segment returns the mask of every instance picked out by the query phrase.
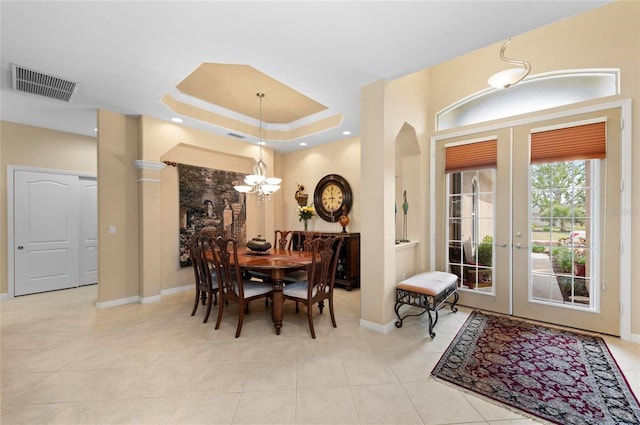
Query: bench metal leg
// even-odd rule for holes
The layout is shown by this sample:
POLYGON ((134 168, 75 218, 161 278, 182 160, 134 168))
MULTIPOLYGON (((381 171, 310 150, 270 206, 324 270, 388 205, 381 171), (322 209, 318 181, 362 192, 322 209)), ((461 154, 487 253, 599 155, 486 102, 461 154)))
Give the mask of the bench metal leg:
MULTIPOLYGON (((428 309, 423 309, 425 310, 418 314, 408 314, 403 317, 400 316, 399 311, 402 305, 406 304, 401 302, 396 302, 395 309, 395 313, 398 318, 399 319, 395 322, 395 326, 398 328, 402 327, 404 319, 408 317, 416 317, 420 316, 429 311, 428 309)), ((429 313, 429 319, 431 323, 431 317, 429 313)))
POLYGON ((450 303, 450 307, 453 313, 458 311, 458 307, 457 309, 456 305, 459 299, 459 295, 457 291, 454 294, 454 299, 452 303, 450 303))
POLYGON ((447 299, 452 295, 454 296, 453 301, 449 303, 451 310, 455 313, 458 309, 456 305, 459 299, 459 295, 456 289, 451 289, 435 296, 427 295, 396 288, 396 303, 394 309, 396 315, 398 319, 395 323, 396 328, 402 327, 404 319, 411 317, 417 317, 427 313, 429 318, 429 336, 434 339, 436 335, 433 329, 436 325, 439 317, 438 312, 444 305, 447 299), (404 304, 421 308, 423 311, 417 314, 407 314, 401 317, 399 311, 404 304), (431 315, 432 310, 435 314, 435 318, 431 315))

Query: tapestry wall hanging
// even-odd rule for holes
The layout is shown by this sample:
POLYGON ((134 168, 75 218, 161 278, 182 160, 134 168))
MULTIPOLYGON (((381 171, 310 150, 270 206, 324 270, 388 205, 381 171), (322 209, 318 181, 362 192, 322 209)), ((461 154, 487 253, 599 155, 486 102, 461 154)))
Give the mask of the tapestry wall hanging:
POLYGON ((233 187, 243 181, 246 174, 182 164, 178 164, 179 184, 179 201, 180 255, 179 260, 182 267, 191 265, 187 245, 191 236, 202 231, 226 237, 232 237, 237 239, 242 246, 246 240, 246 195, 236 191, 233 187))

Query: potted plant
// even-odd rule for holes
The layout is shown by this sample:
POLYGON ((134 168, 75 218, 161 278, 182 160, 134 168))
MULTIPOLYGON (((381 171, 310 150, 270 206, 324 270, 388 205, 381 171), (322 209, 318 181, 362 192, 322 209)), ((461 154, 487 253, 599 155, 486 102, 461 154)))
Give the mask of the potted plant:
POLYGON ((492 236, 488 235, 485 235, 482 240, 482 242, 478 244, 477 250, 476 261, 478 264, 490 267, 492 266, 493 254, 492 250, 493 246, 492 236))
POLYGON ((488 286, 492 281, 492 271, 491 269, 493 261, 493 241, 492 236, 486 234, 476 248, 475 263, 479 266, 477 271, 478 275, 478 283, 482 286, 488 286))
POLYGON ((574 254, 574 258, 573 265, 574 265, 573 270, 574 275, 580 277, 585 277, 585 272, 586 256, 582 250, 575 250, 574 254))

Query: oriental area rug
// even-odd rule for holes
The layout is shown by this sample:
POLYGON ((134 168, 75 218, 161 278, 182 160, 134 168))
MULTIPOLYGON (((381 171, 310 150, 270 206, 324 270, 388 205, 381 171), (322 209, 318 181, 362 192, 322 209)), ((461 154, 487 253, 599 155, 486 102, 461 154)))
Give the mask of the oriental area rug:
POLYGON ((605 343, 601 337, 552 327, 504 315, 482 312, 475 310, 469 317, 436 365, 432 372, 435 379, 448 382, 488 400, 502 403, 531 417, 558 424, 640 424, 640 406, 605 343))

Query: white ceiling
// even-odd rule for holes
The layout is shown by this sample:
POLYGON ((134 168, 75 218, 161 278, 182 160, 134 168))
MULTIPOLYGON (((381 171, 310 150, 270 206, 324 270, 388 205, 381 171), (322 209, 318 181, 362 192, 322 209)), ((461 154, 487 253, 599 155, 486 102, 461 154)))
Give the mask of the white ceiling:
MULTIPOLYGON (((269 141, 266 145, 282 153, 300 149, 299 142, 304 140, 311 146, 341 139, 343 129, 359 134, 360 88, 378 80, 397 78, 550 23, 602 5, 610 1, 299 1, 278 2, 212 1, 101 1, 2 1, 0 5, 1 65, 0 119, 95 137, 96 109, 101 108, 128 115, 146 115, 168 121, 174 114, 159 100, 168 93, 179 94, 175 87, 201 64, 207 62, 249 65, 345 117, 340 127, 293 141, 269 141), (79 82, 79 90, 72 102, 68 103, 13 91, 11 87, 10 63, 79 82)), ((184 125, 226 135, 226 130, 185 117, 184 125)))

